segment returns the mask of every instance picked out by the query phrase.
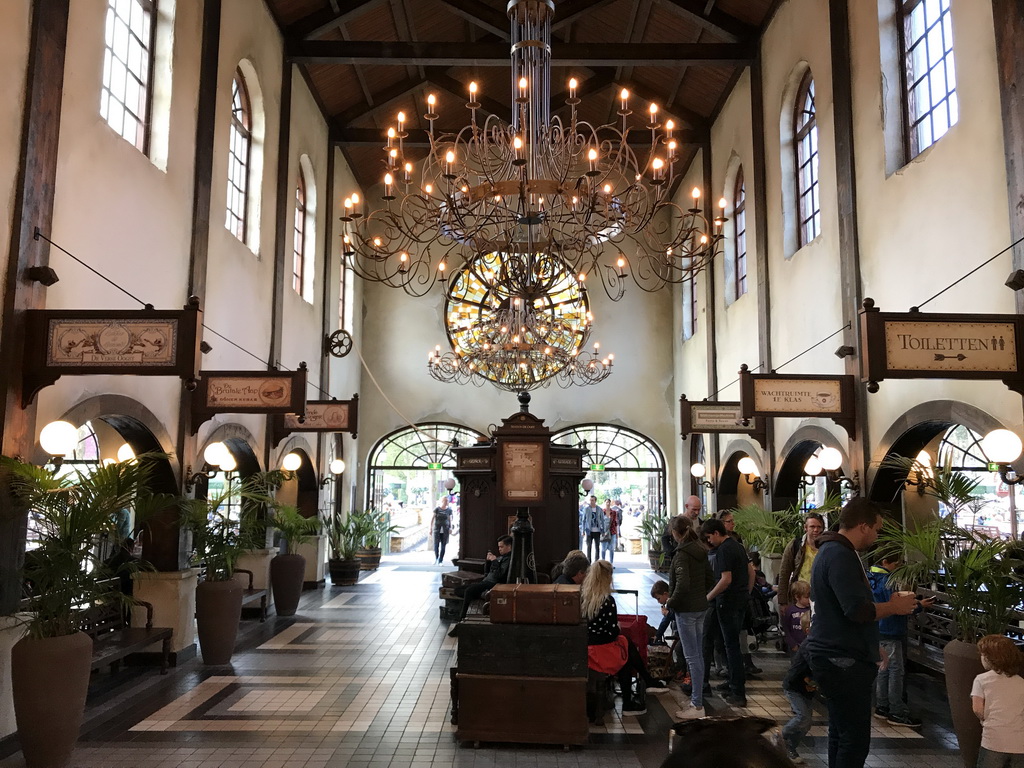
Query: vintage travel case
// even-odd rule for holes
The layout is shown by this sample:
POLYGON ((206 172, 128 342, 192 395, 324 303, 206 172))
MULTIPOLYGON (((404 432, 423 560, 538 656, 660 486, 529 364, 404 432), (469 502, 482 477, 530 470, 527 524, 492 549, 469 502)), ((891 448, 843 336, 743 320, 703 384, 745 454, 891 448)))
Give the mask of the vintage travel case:
POLYGON ((563 625, 578 624, 581 620, 580 597, 580 587, 576 585, 546 584, 499 584, 490 591, 490 618, 492 623, 517 624, 546 624, 563 625))

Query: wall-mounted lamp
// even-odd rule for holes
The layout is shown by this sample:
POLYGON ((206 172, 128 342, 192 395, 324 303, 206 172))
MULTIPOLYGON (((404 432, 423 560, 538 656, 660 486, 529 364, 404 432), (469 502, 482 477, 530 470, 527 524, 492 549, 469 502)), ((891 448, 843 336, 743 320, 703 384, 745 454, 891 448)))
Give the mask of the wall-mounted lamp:
POLYGON ((584 492, 589 494, 592 490, 594 486, 594 481, 590 478, 584 478, 581 482, 581 487, 584 492))
POLYGON ((324 477, 320 482, 320 487, 323 488, 329 483, 338 479, 343 473, 346 466, 344 461, 340 459, 335 459, 330 462, 328 469, 330 474, 324 477))
POLYGON ((233 455, 224 443, 219 441, 207 445, 203 454, 204 466, 198 471, 193 473, 191 465, 186 467, 184 487, 187 492, 191 492, 200 478, 211 479, 221 472, 228 473, 237 469, 237 462, 233 455))
POLYGON ((449 493, 453 491, 456 486, 457 482, 454 478, 450 477, 444 481, 444 487, 449 493))
POLYGON ((911 486, 915 487, 919 495, 924 495, 927 487, 933 484, 934 476, 934 471, 932 468, 932 460, 930 454, 925 450, 921 450, 914 459, 913 467, 905 479, 905 484, 911 486))
POLYGON ((691 465, 690 470, 691 477, 693 478, 696 485, 706 487, 710 492, 714 492, 714 483, 708 480, 704 479, 706 474, 706 468, 704 464, 698 462, 691 465))
POLYGON ((747 483, 753 486, 755 492, 767 492, 769 484, 760 477, 760 473, 754 460, 748 456, 745 456, 738 461, 737 466, 738 471, 743 475, 747 483))
POLYGON ((989 468, 993 470, 993 465, 997 465, 997 470, 1003 483, 1010 487, 1010 492, 1008 496, 1011 528, 1010 535, 1013 540, 1018 539, 1018 526, 1016 504, 1016 492, 1014 487, 1024 479, 1017 474, 1011 463, 1019 458, 1024 448, 1021 438, 1012 431, 1004 429, 996 429, 986 435, 982 440, 980 446, 986 457, 991 463, 989 468))
POLYGON ((78 443, 78 429, 71 423, 64 421, 54 421, 49 423, 40 431, 39 440, 40 446, 51 457, 47 463, 52 463, 55 470, 59 468, 67 456, 73 453, 78 443))
POLYGON ((281 469, 287 472, 295 472, 302 466, 302 455, 291 451, 283 457, 281 464, 281 469))

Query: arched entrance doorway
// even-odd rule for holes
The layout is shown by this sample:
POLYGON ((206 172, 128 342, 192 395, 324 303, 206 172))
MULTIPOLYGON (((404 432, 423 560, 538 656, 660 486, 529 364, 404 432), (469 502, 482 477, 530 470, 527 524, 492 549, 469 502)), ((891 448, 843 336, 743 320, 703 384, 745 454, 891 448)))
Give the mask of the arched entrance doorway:
MULTIPOLYGON (((429 546, 431 514, 442 495, 448 495, 455 522, 459 521, 458 492, 449 493, 445 485, 457 463, 450 448, 469 445, 486 438, 482 433, 462 425, 440 422, 432 422, 399 429, 382 437, 371 449, 368 460, 367 506, 387 515, 388 524, 397 527, 393 539, 398 551, 425 551, 429 546)), ((447 551, 458 552, 458 528, 452 530, 447 551)), ((385 552, 390 551, 384 542, 385 552)))

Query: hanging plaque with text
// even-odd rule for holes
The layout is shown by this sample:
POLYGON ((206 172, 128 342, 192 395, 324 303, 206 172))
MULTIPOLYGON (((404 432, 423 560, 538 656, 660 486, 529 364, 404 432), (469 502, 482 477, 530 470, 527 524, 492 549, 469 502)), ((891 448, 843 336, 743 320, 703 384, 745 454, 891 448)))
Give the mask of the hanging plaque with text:
POLYGON ((692 402, 688 400, 685 394, 680 397, 680 414, 681 436, 685 440, 691 433, 718 434, 742 434, 749 435, 764 447, 766 442, 764 419, 753 418, 747 419, 745 425, 740 401, 708 401, 692 402))
POLYGON ((852 438, 855 426, 854 377, 850 375, 808 375, 752 374, 744 364, 740 371, 741 413, 746 420, 761 417, 818 417, 829 418, 845 428, 852 438))
POLYGON ((358 420, 358 393, 349 400, 324 400, 306 401, 304 415, 291 413, 275 416, 273 428, 275 445, 290 433, 297 432, 337 433, 348 432, 356 436, 358 420))
POLYGON ((304 413, 307 369, 304 363, 295 371, 201 371, 198 387, 192 397, 193 431, 215 414, 224 413, 288 414, 304 413))
POLYGON ((200 311, 196 298, 181 310, 158 310, 150 308, 138 310, 30 310, 26 311, 23 405, 30 404, 39 390, 54 383, 63 375, 119 375, 178 376, 187 380, 195 379, 198 368, 200 311))
POLYGON ((907 312, 903 313, 887 313, 879 311, 871 298, 865 300, 861 315, 861 326, 865 349, 861 357, 861 380, 867 382, 869 391, 877 392, 879 381, 888 378, 925 378, 1001 380, 1012 390, 1024 394, 1024 318, 1017 315, 993 315, 907 312))

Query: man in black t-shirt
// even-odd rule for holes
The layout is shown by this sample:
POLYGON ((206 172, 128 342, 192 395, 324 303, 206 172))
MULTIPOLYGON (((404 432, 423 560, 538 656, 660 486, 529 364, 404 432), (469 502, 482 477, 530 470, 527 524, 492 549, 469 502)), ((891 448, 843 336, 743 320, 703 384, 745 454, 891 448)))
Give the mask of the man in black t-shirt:
POLYGON ((749 561, 742 545, 729 536, 724 524, 719 520, 708 520, 701 525, 701 535, 712 548, 712 562, 716 584, 707 595, 708 602, 714 602, 724 644, 729 668, 729 690, 725 697, 726 702, 735 707, 746 707, 744 666, 740 644, 740 635, 743 625, 750 584, 749 575, 749 561))

